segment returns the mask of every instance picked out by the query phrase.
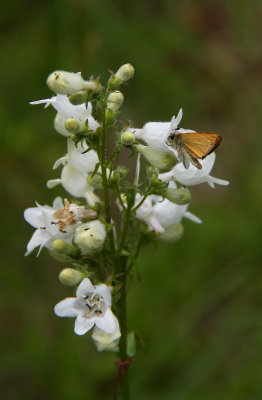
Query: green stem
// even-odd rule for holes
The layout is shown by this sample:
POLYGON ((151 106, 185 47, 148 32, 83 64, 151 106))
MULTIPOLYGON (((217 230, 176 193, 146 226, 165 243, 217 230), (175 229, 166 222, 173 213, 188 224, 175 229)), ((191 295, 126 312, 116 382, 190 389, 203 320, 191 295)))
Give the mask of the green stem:
POLYGON ((125 219, 124 226, 122 234, 122 239, 119 246, 118 251, 120 253, 124 245, 128 230, 129 220, 130 210, 129 206, 126 210, 125 215, 125 219))
MULTIPOLYGON (((121 361, 125 361, 128 359, 127 352, 127 321, 126 298, 126 259, 120 261, 120 269, 122 285, 120 291, 120 298, 118 304, 118 308, 119 310, 118 315, 120 326, 121 332, 121 336, 119 348, 120 358, 121 361)), ((120 385, 122 400, 129 400, 130 398, 129 384, 128 371, 126 370, 121 380, 120 385)))
MULTIPOLYGON (((111 224, 111 215, 110 204, 108 188, 108 183, 106 173, 106 122, 105 118, 106 102, 103 103, 102 112, 102 125, 101 142, 100 155, 99 159, 101 167, 102 175, 102 180, 104 197, 105 215, 106 220, 107 224, 111 224)), ((109 237, 109 241, 112 253, 114 254, 115 250, 113 231, 112 229, 111 229, 108 234, 109 237)))

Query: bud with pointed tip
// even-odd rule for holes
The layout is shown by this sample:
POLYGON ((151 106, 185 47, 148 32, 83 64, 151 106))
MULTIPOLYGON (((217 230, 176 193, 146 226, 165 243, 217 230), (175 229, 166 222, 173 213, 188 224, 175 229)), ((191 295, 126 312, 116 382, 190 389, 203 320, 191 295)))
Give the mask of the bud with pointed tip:
POLYGON ((75 242, 80 249, 83 255, 92 253, 101 250, 105 241, 106 233, 105 225, 100 222, 99 220, 95 220, 84 224, 77 228, 75 232, 75 242))
POLYGON ((124 131, 121 135, 121 142, 125 145, 130 145, 134 143, 135 141, 135 137, 133 133, 129 131, 124 131))
POLYGON ((175 188, 168 188, 166 191, 165 195, 167 199, 176 204, 181 205, 188 204, 191 200, 191 195, 189 191, 185 189, 175 188))
POLYGON ((135 146, 138 152, 140 152, 150 164, 158 168, 163 171, 166 171, 172 169, 177 162, 177 160, 173 152, 164 152, 156 150, 149 146, 145 146, 140 144, 135 146))
POLYGON ((78 284, 84 278, 84 274, 79 271, 72 268, 66 268, 62 270, 59 275, 59 279, 61 283, 67 286, 73 286, 78 284))
POLYGON ((127 64, 122 65, 118 70, 115 75, 115 78, 119 79, 122 83, 123 82, 130 80, 134 75, 134 67, 129 63, 125 63, 127 64))

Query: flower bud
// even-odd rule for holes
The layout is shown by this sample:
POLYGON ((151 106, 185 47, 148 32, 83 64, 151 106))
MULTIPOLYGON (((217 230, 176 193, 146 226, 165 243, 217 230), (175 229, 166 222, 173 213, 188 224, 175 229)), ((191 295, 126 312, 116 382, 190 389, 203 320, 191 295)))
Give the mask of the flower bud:
POLYGON ((121 81, 118 77, 117 79, 114 75, 112 75, 109 80, 108 83, 108 85, 110 89, 114 89, 118 88, 118 87, 121 83, 121 81))
POLYGON ((91 186, 92 186, 97 189, 102 189, 103 187, 102 180, 102 176, 99 174, 94 174, 96 175, 90 174, 88 174, 87 179, 87 183, 91 186))
POLYGON ((75 241, 77 245, 80 249, 83 255, 95 252, 100 250, 103 246, 105 240, 106 234, 105 225, 100 222, 99 220, 95 220, 84 224, 77 228, 75 232, 75 241))
POLYGON ((179 205, 183 205, 189 203, 191 200, 191 195, 189 191, 185 189, 168 188, 165 195, 167 199, 174 203, 179 205))
POLYGON ((54 122, 54 127, 56 131, 64 136, 69 137, 70 137, 71 133, 65 127, 65 117, 64 117, 59 113, 57 113, 54 122))
POLYGON ((98 351, 111 351, 116 352, 120 349, 118 347, 121 335, 117 318, 115 318, 115 329, 112 333, 108 333, 103 330, 102 330, 96 326, 95 327, 93 331, 92 338, 96 346, 98 351))
POLYGON ((74 73, 63 71, 55 71, 49 75, 47 79, 47 84, 50 89, 56 93, 60 94, 64 94, 66 95, 78 92, 85 88, 85 82, 80 73, 74 73))
POLYGON ((163 171, 165 171, 169 170, 173 168, 177 161, 177 160, 173 152, 162 152, 154 149, 149 146, 145 146, 140 144, 136 146, 137 151, 141 153, 149 163, 163 171))
POLYGON ((116 92, 112 92, 108 97, 107 104, 107 109, 109 109, 114 113, 119 110, 123 103, 124 99, 124 98, 123 94, 119 91, 114 91, 116 92))
POLYGON ((72 268, 66 268, 62 270, 59 275, 59 279, 61 283, 67 286, 73 286, 78 284, 84 278, 84 274, 79 271, 72 268))
POLYGON ((64 123, 65 128, 72 134, 76 134, 84 131, 85 127, 84 122, 74 118, 67 118, 64 123))
POLYGON ((111 175, 109 179, 110 184, 111 183, 115 183, 119 181, 120 177, 120 173, 118 171, 114 171, 111 175))
POLYGON ((129 63, 122 65, 118 70, 115 75, 115 78, 120 79, 121 82, 124 82, 130 80, 134 75, 134 67, 129 63))
POLYGON ((184 228, 182 224, 180 223, 173 223, 175 224, 165 227, 165 232, 161 234, 158 238, 163 241, 170 242, 174 242, 178 240, 182 237, 184 232, 184 228))
POLYGON ((79 251, 79 250, 66 242, 62 239, 55 239, 53 243, 53 249, 57 252, 68 256, 75 257, 78 255, 79 251))
POLYGON ((69 96, 69 101, 74 105, 79 105, 87 102, 88 100, 88 96, 87 91, 81 91, 74 93, 69 96))
POLYGON ((121 134, 121 142, 125 145, 130 145, 134 143, 135 139, 135 137, 133 133, 129 131, 126 131, 121 134))

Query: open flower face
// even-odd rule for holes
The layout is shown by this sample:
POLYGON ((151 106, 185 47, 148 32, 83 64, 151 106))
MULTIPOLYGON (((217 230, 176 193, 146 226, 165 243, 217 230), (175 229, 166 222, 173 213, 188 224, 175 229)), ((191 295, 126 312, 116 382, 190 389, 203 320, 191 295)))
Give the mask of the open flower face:
POLYGON ((43 247, 52 248, 52 244, 55 239, 62 239, 69 243, 71 242, 76 228, 81 224, 80 220, 86 216, 86 211, 84 207, 80 207, 74 204, 70 204, 66 199, 64 205, 61 197, 57 197, 53 203, 53 207, 37 205, 37 207, 29 208, 24 211, 24 219, 36 229, 27 246, 27 250, 26 255, 30 254, 36 247, 40 246, 39 253, 43 247))
POLYGON ((61 317, 76 317, 75 326, 74 330, 77 335, 82 335, 89 331, 94 325, 100 329, 110 334, 116 331, 116 326, 115 317, 110 308, 111 306, 111 296, 109 287, 104 284, 93 286, 89 279, 85 278, 79 286, 76 293, 76 297, 67 298, 58 303, 55 307, 55 314, 61 317))

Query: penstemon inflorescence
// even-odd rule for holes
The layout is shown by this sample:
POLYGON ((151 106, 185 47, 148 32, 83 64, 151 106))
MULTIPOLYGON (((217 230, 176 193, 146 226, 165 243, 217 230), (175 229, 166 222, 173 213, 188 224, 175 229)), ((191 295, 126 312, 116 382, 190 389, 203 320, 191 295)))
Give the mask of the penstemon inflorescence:
POLYGON ((49 75, 46 83, 56 95, 48 99, 32 102, 38 104, 52 105, 56 112, 54 123, 55 130, 65 137, 67 142, 67 153, 55 162, 53 168, 62 167, 61 176, 46 183, 50 189, 60 184, 68 193, 66 198, 56 197, 52 206, 36 204, 36 207, 25 209, 25 220, 36 229, 27 246, 26 256, 39 246, 39 253, 44 246, 53 257, 68 265, 60 273, 59 278, 62 284, 76 287, 76 297, 65 298, 56 305, 54 311, 59 317, 75 317, 75 334, 82 335, 93 329, 92 336, 98 351, 108 350, 118 353, 118 376, 115 399, 121 386, 123 399, 129 399, 127 368, 135 354, 134 348, 135 334, 127 331, 126 314, 126 282, 143 246, 155 241, 176 242, 183 234, 182 218, 187 218, 196 223, 201 223, 200 219, 188 210, 191 197, 188 186, 207 182, 213 189, 216 184, 227 185, 228 181, 209 176, 216 158, 213 152, 201 160, 198 168, 188 161, 180 162, 178 150, 168 145, 168 137, 177 133, 182 134, 195 131, 179 128, 182 117, 182 110, 168 122, 149 122, 141 129, 134 128, 130 123, 123 127, 118 118, 124 97, 119 88, 135 75, 131 64, 126 64, 111 74, 105 87, 96 79, 84 80, 80 73, 56 71, 49 75), (129 152, 128 157, 135 157, 134 168, 129 170, 119 163, 120 152, 129 152), (144 162, 140 164, 141 155, 144 162), (140 171, 142 165, 145 171, 140 171))

